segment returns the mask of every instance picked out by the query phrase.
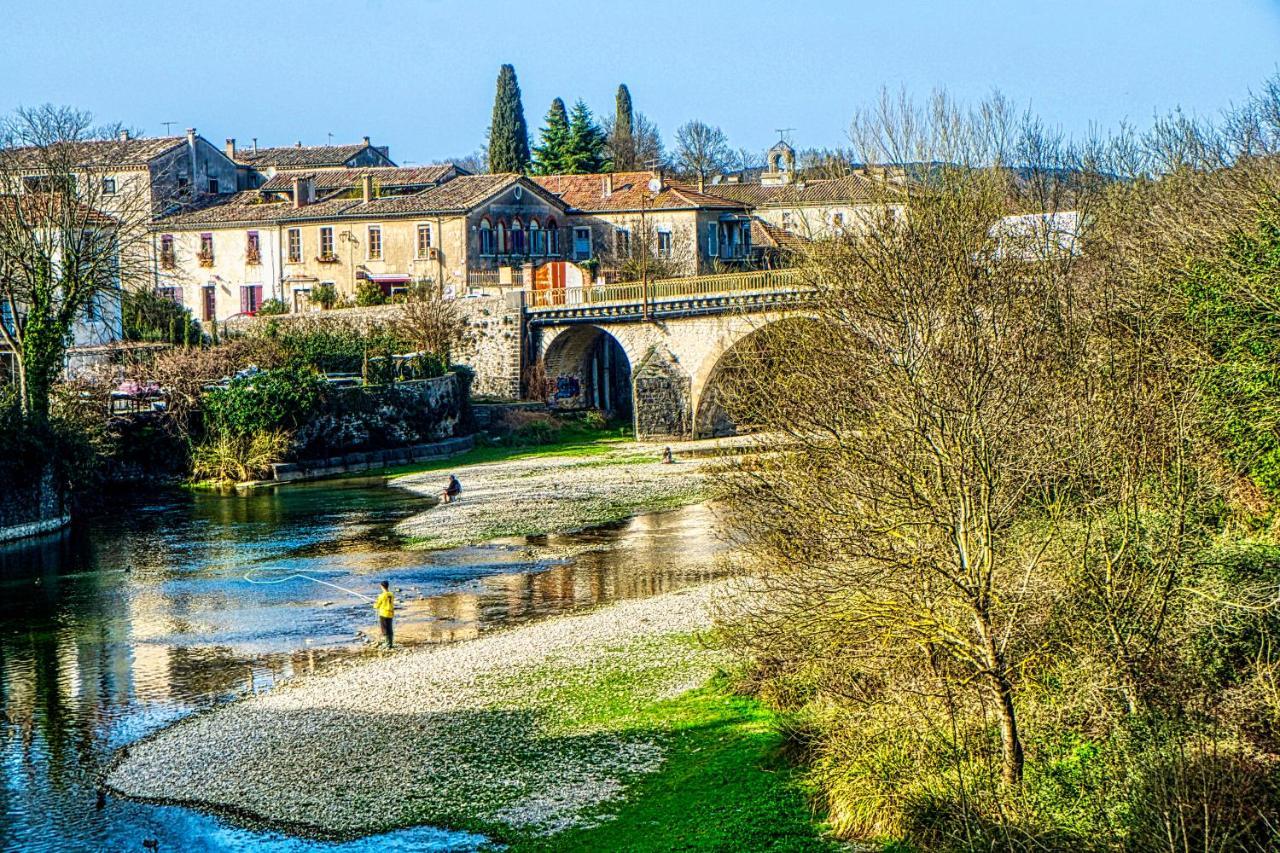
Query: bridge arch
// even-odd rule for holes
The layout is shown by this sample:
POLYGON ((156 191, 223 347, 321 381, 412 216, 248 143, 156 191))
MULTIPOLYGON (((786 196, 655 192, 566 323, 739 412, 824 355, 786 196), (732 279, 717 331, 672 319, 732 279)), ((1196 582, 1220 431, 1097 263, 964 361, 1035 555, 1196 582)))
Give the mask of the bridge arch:
POLYGON ((692 381, 693 409, 691 436, 696 439, 728 435, 750 430, 754 424, 739 422, 757 407, 768 405, 768 378, 783 365, 791 337, 798 331, 821 322, 805 312, 758 317, 746 326, 735 329, 736 334, 724 341, 722 346, 703 360, 692 381))
POLYGON ((549 406, 562 410, 598 409, 620 417, 630 417, 632 412, 632 358, 620 340, 607 330, 595 325, 584 324, 570 326, 560 329, 544 342, 542 362, 545 369, 549 406))

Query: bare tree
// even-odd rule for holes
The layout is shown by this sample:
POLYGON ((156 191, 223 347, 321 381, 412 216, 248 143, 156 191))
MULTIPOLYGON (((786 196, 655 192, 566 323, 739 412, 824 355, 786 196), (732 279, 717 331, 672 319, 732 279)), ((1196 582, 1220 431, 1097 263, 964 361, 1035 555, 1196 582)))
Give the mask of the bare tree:
MULTIPOLYGON (((667 162, 659 130, 643 113, 637 112, 634 116, 629 148, 627 152, 628 159, 619 160, 610 148, 607 155, 618 171, 629 162, 633 165, 627 168, 643 169, 660 168, 667 162)), ((614 138, 615 117, 610 116, 605 118, 602 124, 602 130, 612 142, 614 138)))
POLYGON ((676 137, 675 166, 688 176, 704 181, 713 174, 723 171, 731 161, 733 153, 722 130, 698 120, 691 120, 677 129, 676 137))
POLYGON ((440 288, 432 281, 419 281, 410 289, 393 324, 395 333, 406 340, 412 342, 422 352, 438 354, 448 358, 453 349, 462 339, 466 329, 466 324, 453 301, 442 299, 440 288))
POLYGON ((20 109, 0 123, 0 297, 4 313, 0 336, 14 356, 24 415, 38 423, 47 419, 51 386, 61 373, 67 347, 78 324, 119 323, 119 289, 149 282, 149 225, 154 203, 148 182, 129 170, 128 138, 118 127, 96 128, 87 113, 63 107, 45 106, 20 109))

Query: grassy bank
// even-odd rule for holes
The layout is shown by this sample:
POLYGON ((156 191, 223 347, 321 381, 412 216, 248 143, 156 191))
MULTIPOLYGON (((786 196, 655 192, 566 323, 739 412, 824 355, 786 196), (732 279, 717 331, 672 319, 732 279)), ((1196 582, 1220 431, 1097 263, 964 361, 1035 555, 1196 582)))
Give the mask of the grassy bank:
POLYGON ((622 802, 612 805, 613 818, 592 826, 567 830, 552 837, 512 838, 510 851, 618 850, 637 851, 699 850, 710 851, 820 851, 837 849, 821 836, 821 826, 813 819, 806 796, 781 752, 782 740, 775 716, 760 703, 731 693, 722 679, 710 685, 605 721, 611 728, 663 728, 667 733, 668 752, 661 770, 632 782, 622 802))
POLYGON ((458 467, 506 461, 558 457, 582 457, 601 456, 622 449, 633 440, 627 427, 594 429, 578 424, 568 424, 561 429, 553 441, 541 444, 508 444, 499 442, 479 443, 472 450, 446 459, 432 460, 368 471, 346 476, 386 476, 393 479, 420 473, 451 470, 458 467))

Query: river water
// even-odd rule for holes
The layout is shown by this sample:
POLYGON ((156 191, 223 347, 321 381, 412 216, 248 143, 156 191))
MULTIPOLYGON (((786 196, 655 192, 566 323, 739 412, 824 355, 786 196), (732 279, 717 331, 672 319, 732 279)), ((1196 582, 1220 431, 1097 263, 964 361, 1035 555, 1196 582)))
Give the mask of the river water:
POLYGON ((711 579, 717 545, 705 506, 647 515, 583 533, 505 541, 441 552, 405 551, 392 531, 393 523, 429 505, 416 495, 377 480, 290 486, 246 496, 164 491, 117 502, 111 512, 62 534, 0 551, 0 851, 144 851, 152 840, 160 851, 287 851, 291 853, 468 849, 479 839, 426 827, 342 842, 298 838, 182 808, 98 797, 96 781, 116 750, 188 714, 373 651, 369 643, 376 621, 366 600, 302 578, 270 583, 300 573, 371 596, 384 578, 398 591, 397 642, 408 646, 467 639, 488 630, 622 598, 647 596, 711 579))

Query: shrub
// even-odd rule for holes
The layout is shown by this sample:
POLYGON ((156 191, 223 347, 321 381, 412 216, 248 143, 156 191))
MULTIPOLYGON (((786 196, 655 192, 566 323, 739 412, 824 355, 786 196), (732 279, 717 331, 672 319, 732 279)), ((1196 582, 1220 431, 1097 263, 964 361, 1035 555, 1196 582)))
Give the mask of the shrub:
POLYGON ((356 304, 362 307, 382 305, 386 303, 387 298, 379 285, 371 281, 365 280, 358 283, 356 289, 356 304))
POLYGON ((221 436, 250 436, 275 430, 296 428, 323 400, 327 388, 324 379, 312 369, 298 364, 233 379, 226 387, 209 391, 205 398, 206 427, 210 433, 221 436))
POLYGON ((284 459, 289 447, 289 434, 281 430, 269 430, 249 436, 222 433, 212 437, 193 448, 192 457, 192 471, 198 478, 225 482, 238 482, 262 477, 269 473, 271 463, 284 459))
POLYGON ((607 416, 602 412, 598 410, 590 410, 584 415, 583 420, 584 425, 589 429, 598 430, 607 428, 609 423, 607 416))
POLYGON ((122 298, 122 321, 124 337, 128 340, 171 343, 185 346, 202 344, 204 338, 203 330, 187 308, 173 300, 150 291, 126 291, 122 298))
POLYGON ((534 446, 551 444, 559 440, 561 433, 561 423, 548 413, 519 410, 506 411, 498 425, 499 431, 504 433, 502 441, 509 446, 534 446))
POLYGON ((316 303, 326 310, 333 308, 338 301, 338 294, 335 286, 332 283, 326 282, 317 285, 312 289, 310 298, 312 302, 316 303))
POLYGON ((263 301, 257 310, 257 315, 262 316, 269 316, 282 315, 287 313, 287 306, 282 300, 273 298, 263 301))

